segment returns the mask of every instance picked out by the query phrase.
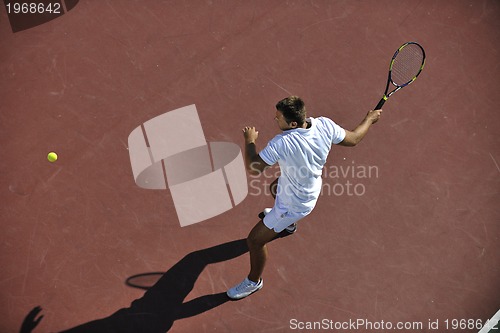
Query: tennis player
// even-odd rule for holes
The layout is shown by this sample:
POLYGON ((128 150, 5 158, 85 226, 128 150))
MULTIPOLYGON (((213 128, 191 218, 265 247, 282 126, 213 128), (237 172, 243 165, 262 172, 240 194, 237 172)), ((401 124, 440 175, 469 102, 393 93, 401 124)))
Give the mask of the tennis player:
POLYGON ((297 231, 297 222, 309 214, 315 206, 322 187, 321 174, 332 144, 338 144, 344 146, 355 146, 365 137, 371 125, 379 120, 382 110, 375 110, 369 111, 361 123, 352 131, 346 130, 328 118, 324 117, 315 118, 306 116, 306 110, 304 102, 298 96, 290 96, 276 103, 276 111, 275 120, 282 132, 274 137, 261 152, 257 154, 256 142, 258 137, 258 131, 253 127, 246 126, 243 130, 245 145, 245 162, 248 172, 253 175, 259 175, 268 167, 278 163, 280 167, 280 177, 271 186, 271 192, 275 198, 274 208, 265 210, 260 215, 261 219, 250 232, 247 239, 250 255, 250 274, 239 284, 227 291, 227 295, 232 299, 241 299, 259 290, 263 287, 262 275, 268 256, 266 244, 272 240, 281 232, 285 230, 290 233, 297 231))

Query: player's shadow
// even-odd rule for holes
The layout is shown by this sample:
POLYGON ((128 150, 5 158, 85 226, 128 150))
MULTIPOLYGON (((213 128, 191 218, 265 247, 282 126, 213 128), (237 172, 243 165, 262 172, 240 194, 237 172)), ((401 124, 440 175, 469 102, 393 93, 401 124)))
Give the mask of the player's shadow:
POLYGON ((244 254, 248 251, 245 238, 189 253, 165 273, 161 277, 153 286, 149 288, 141 298, 132 302, 130 307, 119 310, 110 316, 106 318, 89 322, 65 331, 69 333, 84 332, 129 332, 165 333, 172 327, 174 320, 195 316, 220 305, 230 300, 224 292, 202 296, 185 303, 183 301, 191 291, 198 277, 207 265, 232 259, 244 254))
MULTIPOLYGON (((194 316, 214 308, 230 300, 224 292, 202 296, 184 303, 184 300, 191 291, 198 277, 207 265, 232 259, 249 252, 245 239, 240 239, 190 253, 183 258, 165 273, 148 273, 135 275, 126 280, 129 286, 139 287, 130 282, 135 278, 163 274, 159 280, 145 292, 144 296, 132 302, 130 307, 121 309, 106 318, 95 320, 64 331, 64 333, 78 333, 82 332, 103 333, 135 333, 139 332, 146 333, 165 333, 171 328, 175 320, 194 316)), ((37 307, 31 311, 24 320, 21 332, 25 333, 30 332, 36 327, 41 318, 36 321, 35 317, 41 312, 41 308, 37 307)), ((287 233, 282 233, 275 238, 287 237, 287 233)))

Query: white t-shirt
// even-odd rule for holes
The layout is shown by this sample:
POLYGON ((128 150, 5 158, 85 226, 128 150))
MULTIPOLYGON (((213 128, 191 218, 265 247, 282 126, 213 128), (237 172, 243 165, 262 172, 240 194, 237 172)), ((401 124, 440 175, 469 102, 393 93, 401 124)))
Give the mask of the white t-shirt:
POLYGON ((284 131, 280 134, 276 135, 259 154, 263 161, 268 165, 272 165, 278 162, 281 172, 278 183, 278 192, 276 198, 276 204, 296 212, 309 211, 313 209, 321 191, 322 183, 321 174, 332 144, 337 144, 344 140, 346 134, 345 130, 327 117, 311 118, 306 119, 312 124, 308 129, 298 128, 284 131))

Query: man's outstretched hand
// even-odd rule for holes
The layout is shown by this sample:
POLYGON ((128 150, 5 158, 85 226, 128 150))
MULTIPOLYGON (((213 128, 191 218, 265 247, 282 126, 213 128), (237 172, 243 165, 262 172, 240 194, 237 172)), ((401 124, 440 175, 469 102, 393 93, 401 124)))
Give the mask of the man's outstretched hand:
POLYGON ((377 109, 379 110, 373 110, 369 111, 366 117, 367 119, 371 120, 371 123, 374 124, 379 120, 382 112, 382 109, 377 109))

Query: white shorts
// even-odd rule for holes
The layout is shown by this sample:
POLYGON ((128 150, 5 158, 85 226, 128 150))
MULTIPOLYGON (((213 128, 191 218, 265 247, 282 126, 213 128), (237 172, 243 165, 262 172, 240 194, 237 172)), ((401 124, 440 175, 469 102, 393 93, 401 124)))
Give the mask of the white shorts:
POLYGON ((303 212, 294 212, 282 207, 275 205, 269 213, 264 217, 263 222, 268 228, 278 233, 279 233, 289 226, 303 218, 309 214, 313 209, 303 212))

